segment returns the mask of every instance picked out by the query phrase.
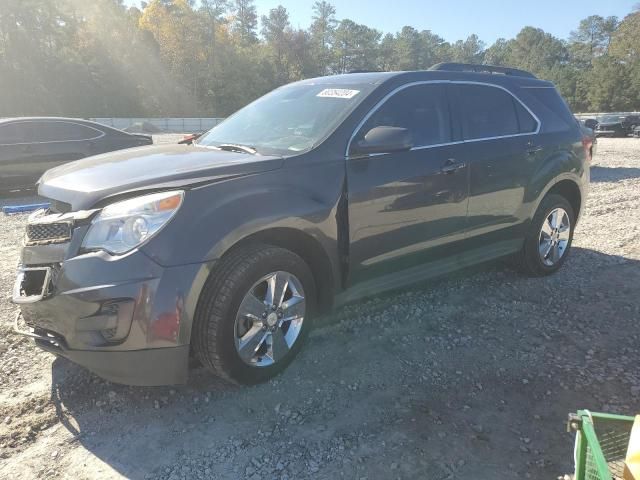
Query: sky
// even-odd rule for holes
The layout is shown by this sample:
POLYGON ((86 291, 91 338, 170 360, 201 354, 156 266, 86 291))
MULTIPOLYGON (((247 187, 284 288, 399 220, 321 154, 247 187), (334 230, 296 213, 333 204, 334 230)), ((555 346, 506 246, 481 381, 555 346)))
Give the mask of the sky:
MULTIPOLYGON (((571 30, 576 29, 580 20, 590 15, 615 16, 623 19, 640 0, 539 0, 535 2, 499 0, 456 0, 447 2, 431 0, 329 0, 336 8, 338 19, 348 18, 356 22, 378 29, 385 33, 395 33, 407 24, 419 30, 430 30, 450 42, 465 38, 475 32, 488 46, 500 37, 513 38, 523 27, 528 25, 541 28, 557 37, 567 39, 571 30)), ((282 5, 287 8, 292 26, 306 29, 311 21, 313 0, 255 0, 259 16, 268 14, 269 9, 282 5)), ((139 4, 141 0, 124 0, 128 5, 139 4)))

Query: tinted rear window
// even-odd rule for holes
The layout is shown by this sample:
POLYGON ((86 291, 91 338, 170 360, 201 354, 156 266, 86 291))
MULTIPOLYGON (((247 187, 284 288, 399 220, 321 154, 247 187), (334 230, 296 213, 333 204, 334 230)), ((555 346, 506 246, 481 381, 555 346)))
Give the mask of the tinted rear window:
POLYGON ((544 131, 563 131, 571 129, 575 126, 575 120, 569 108, 564 100, 554 87, 530 87, 525 89, 535 99, 542 114, 542 127, 544 131))
POLYGON ((463 137, 467 140, 506 136, 520 133, 518 118, 512 95, 501 89, 495 87, 480 85, 460 85, 458 88, 462 114, 463 137))
POLYGON ((531 133, 536 131, 538 124, 534 118, 519 101, 514 101, 514 106, 515 104, 520 129, 520 133, 531 133))

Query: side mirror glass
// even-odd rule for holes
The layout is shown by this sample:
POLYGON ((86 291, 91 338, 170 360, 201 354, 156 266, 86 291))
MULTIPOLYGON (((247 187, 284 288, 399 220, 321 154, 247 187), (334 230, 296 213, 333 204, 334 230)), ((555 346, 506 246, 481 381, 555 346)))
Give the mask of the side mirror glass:
POLYGON ((373 128, 366 133, 364 138, 351 145, 350 154, 355 155, 361 154, 386 153, 405 151, 410 150, 413 146, 411 135, 408 129, 399 127, 383 126, 373 128))

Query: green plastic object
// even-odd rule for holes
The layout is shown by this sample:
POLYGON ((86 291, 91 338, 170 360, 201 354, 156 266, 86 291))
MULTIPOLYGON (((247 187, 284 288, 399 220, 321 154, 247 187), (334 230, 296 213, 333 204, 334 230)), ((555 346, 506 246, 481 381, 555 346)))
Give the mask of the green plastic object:
POLYGON ((625 459, 630 436, 635 417, 591 412, 587 410, 580 410, 575 414, 569 414, 568 429, 576 432, 574 456, 575 466, 575 480, 622 480, 625 459))

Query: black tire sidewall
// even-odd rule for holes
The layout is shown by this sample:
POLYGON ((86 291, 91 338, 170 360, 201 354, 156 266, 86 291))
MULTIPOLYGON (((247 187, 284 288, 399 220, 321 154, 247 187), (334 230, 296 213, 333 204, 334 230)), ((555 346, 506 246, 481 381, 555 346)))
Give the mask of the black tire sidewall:
POLYGON ((223 315, 218 321, 219 330, 216 335, 217 349, 223 363, 222 368, 228 376, 241 383, 250 384, 259 383, 267 380, 284 370, 298 353, 304 342, 311 328, 312 319, 315 308, 315 285, 312 274, 304 261, 294 253, 280 248, 271 248, 271 254, 259 262, 255 263, 248 268, 237 281, 229 303, 225 306, 223 315), (267 367, 252 367, 243 362, 238 353, 235 346, 235 319, 241 303, 249 289, 261 278, 275 271, 284 271, 292 274, 299 279, 304 290, 306 306, 305 318, 299 335, 292 348, 285 357, 275 364, 267 367))
POLYGON ((539 275, 547 275, 555 272, 563 265, 570 253, 575 226, 575 213, 570 203, 563 196, 551 194, 544 198, 532 220, 528 234, 525 243, 525 258, 528 267, 531 272, 539 275), (539 250, 539 239, 540 231, 544 222, 550 214, 555 208, 561 208, 566 211, 570 221, 570 234, 568 243, 564 253, 558 262, 552 266, 545 265, 540 257, 539 250))

